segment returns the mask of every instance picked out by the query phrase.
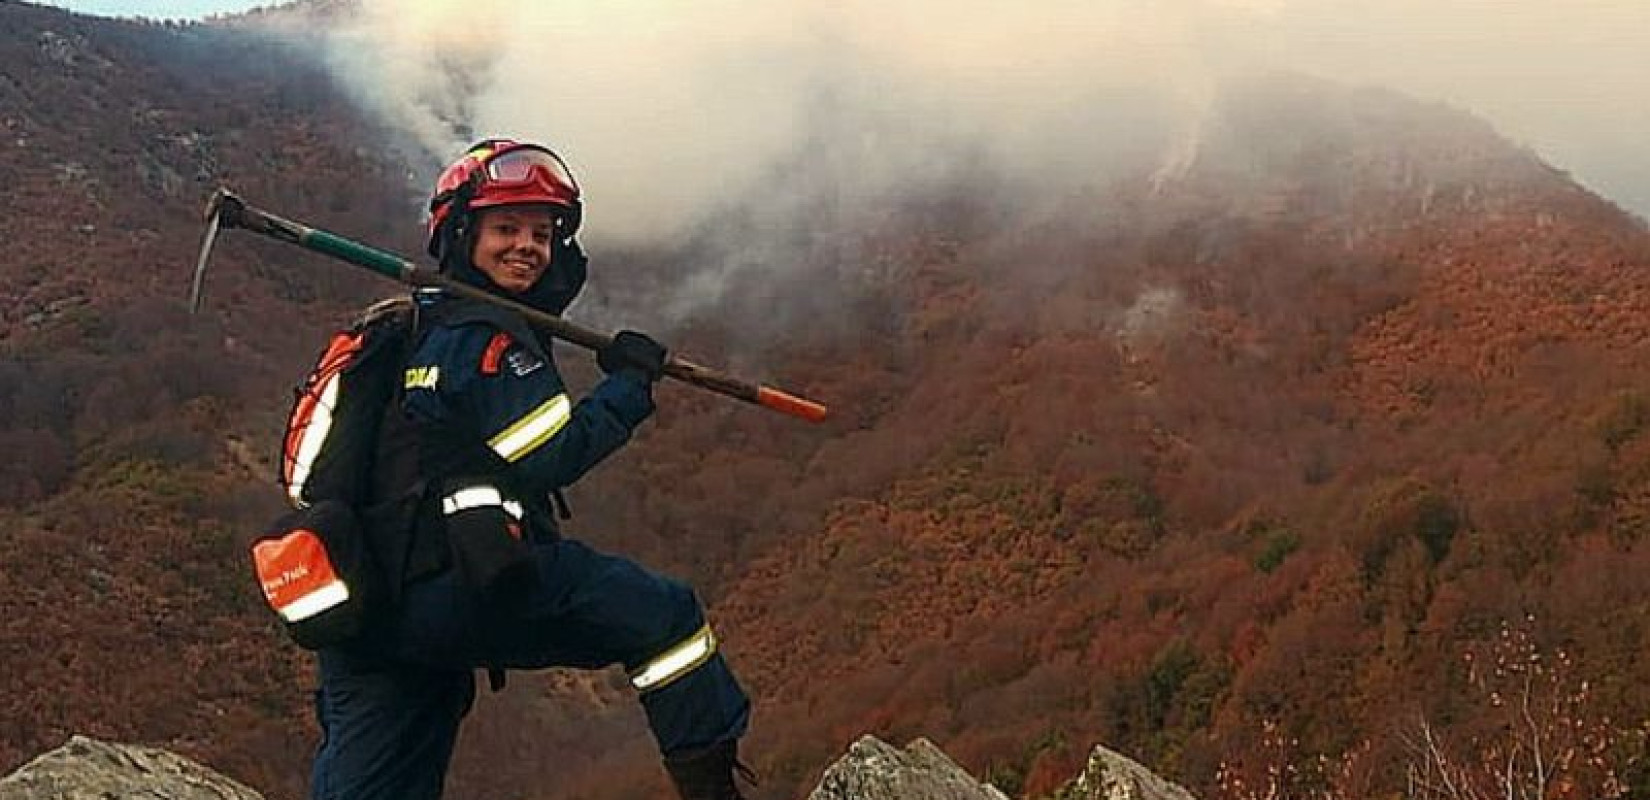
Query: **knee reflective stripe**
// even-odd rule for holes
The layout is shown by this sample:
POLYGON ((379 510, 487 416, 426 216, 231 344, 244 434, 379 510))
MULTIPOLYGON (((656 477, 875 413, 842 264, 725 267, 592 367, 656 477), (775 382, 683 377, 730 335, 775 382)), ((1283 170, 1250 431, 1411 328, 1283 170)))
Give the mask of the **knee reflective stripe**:
POLYGON ((514 462, 526 456, 556 434, 571 418, 571 404, 566 394, 559 394, 525 415, 488 441, 488 446, 508 462, 514 462))
POLYGON ((715 652, 717 639, 707 623, 691 636, 675 645, 629 675, 632 683, 639 692, 660 688, 691 671, 706 662, 715 652))
POLYGON ((444 514, 449 516, 472 508, 496 506, 501 507, 511 517, 518 520, 523 516, 523 507, 519 502, 512 500, 505 500, 502 494, 495 487, 482 485, 461 489, 443 498, 442 502, 444 514))

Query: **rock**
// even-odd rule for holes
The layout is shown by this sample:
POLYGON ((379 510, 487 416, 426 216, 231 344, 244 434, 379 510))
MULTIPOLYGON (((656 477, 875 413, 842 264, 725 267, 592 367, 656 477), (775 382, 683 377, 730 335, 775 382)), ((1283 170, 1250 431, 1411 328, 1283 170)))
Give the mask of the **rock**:
POLYGON ((87 63, 102 70, 113 66, 112 62, 96 53, 87 37, 78 33, 67 37, 53 31, 42 31, 38 39, 39 49, 47 59, 66 67, 76 67, 87 63))
MULTIPOLYGON (((107 743, 77 734, 61 747, 40 756, 0 780, 0 800, 264 800, 256 791, 188 759, 160 749, 107 743)), ((1010 800, 1001 790, 973 778, 928 740, 918 737, 901 750, 867 734, 855 742, 843 757, 827 769, 807 800, 1010 800)), ((1161 779, 1135 761, 1097 745, 1083 773, 1047 800, 1196 800, 1187 790, 1161 779)))
POLYGON ((263 800, 260 794, 193 761, 159 749, 107 743, 76 734, 63 746, 37 757, 0 781, 0 800, 183 800, 263 800))
POLYGON ((1082 774, 1055 792, 1049 800, 1195 800, 1194 796, 1184 788, 1164 780, 1134 760, 1098 745, 1092 751, 1082 774))
POLYGON ((1001 791, 970 776, 928 740, 920 738, 913 741, 902 751, 868 734, 851 745, 846 755, 828 768, 807 800, 1009 800, 1001 791))

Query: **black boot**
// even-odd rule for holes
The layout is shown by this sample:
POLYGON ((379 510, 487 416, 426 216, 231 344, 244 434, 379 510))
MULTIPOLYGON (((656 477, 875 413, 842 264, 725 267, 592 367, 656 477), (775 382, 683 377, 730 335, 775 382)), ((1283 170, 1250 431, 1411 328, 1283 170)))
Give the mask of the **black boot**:
POLYGON ((705 749, 666 757, 665 766, 682 800, 745 800, 735 783, 735 771, 749 782, 752 778, 751 771, 737 760, 737 740, 729 740, 705 749))

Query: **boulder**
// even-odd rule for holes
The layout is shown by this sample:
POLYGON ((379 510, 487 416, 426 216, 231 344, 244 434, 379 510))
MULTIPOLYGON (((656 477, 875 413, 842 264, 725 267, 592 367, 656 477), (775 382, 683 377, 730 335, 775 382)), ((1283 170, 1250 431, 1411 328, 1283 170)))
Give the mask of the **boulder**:
POLYGON ((919 737, 901 750, 867 734, 854 742, 845 755, 825 771, 819 784, 807 800, 1009 800, 1001 791, 972 777, 928 740, 919 737))
MULTIPOLYGON (((64 745, 40 756, 0 780, 0 800, 264 800, 259 793, 187 758, 160 749, 109 743, 76 734, 64 745)), ((1010 800, 1002 791, 969 775, 929 740, 918 737, 901 750, 867 734, 852 744, 845 755, 826 770, 807 800, 1010 800)), ((1098 745, 1091 754, 1084 772, 1046 800, 1196 800, 1187 790, 1160 778, 1135 761, 1098 745)))
POLYGON ((1185 789, 1158 776, 1139 763, 1106 747, 1097 745, 1091 753, 1084 770, 1080 775, 1056 791, 1048 800, 1195 800, 1194 796, 1185 789))
POLYGON ((75 734, 65 745, 41 755, 0 780, 0 800, 264 800, 260 794, 241 784, 195 762, 161 749, 108 743, 75 734))

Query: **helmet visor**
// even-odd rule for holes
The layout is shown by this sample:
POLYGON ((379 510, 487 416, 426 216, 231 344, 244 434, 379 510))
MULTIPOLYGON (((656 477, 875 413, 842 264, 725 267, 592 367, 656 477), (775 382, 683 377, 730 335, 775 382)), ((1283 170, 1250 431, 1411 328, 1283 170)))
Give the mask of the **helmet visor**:
POLYGON ((553 152, 531 145, 525 145, 507 149, 493 156, 484 163, 488 183, 502 188, 538 184, 554 194, 564 194, 570 191, 577 193, 577 185, 566 166, 553 152))

